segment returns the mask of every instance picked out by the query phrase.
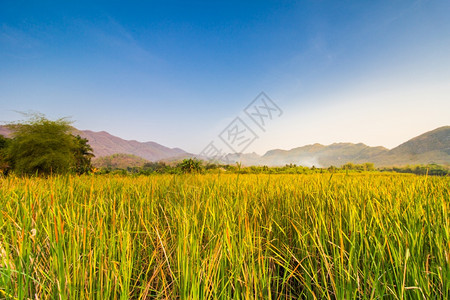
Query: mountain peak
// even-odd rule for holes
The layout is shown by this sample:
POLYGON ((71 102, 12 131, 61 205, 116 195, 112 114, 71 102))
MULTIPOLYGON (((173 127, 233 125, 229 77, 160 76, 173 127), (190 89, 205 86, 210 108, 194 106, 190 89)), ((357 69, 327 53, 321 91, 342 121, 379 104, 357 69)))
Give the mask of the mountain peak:
POLYGON ((146 142, 139 142, 135 140, 124 140, 105 131, 96 132, 88 130, 79 131, 81 137, 88 139, 89 143, 92 147, 96 156, 99 157, 108 156, 119 153, 130 154, 140 157, 149 161, 155 161, 177 157, 188 154, 183 150, 178 148, 174 149, 164 146, 152 141, 146 142))

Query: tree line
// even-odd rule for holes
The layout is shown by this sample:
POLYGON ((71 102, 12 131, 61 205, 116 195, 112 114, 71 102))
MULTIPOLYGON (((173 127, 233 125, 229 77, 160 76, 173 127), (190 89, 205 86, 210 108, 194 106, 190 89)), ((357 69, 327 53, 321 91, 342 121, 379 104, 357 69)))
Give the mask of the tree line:
POLYGON ((98 173, 103 174, 138 175, 195 173, 201 174, 210 173, 218 173, 223 172, 241 174, 303 174, 326 173, 351 173, 374 172, 384 172, 409 173, 419 175, 427 175, 446 176, 450 175, 450 168, 434 164, 398 167, 390 167, 376 168, 373 163, 363 163, 361 164, 347 163, 339 167, 333 166, 322 168, 313 166, 309 167, 292 164, 287 164, 284 166, 275 167, 263 166, 243 166, 238 163, 234 165, 214 163, 198 160, 194 158, 189 158, 177 163, 153 162, 149 162, 140 167, 115 168, 107 167, 101 168, 98 173))

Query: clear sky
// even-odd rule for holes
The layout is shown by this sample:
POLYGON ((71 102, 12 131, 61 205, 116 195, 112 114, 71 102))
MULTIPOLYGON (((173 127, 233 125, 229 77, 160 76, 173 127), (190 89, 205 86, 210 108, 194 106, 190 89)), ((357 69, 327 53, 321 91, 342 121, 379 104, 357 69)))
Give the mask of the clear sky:
POLYGON ((257 131, 259 138, 246 150, 261 153, 274 148, 288 149, 312 143, 362 142, 372 146, 382 145, 391 148, 421 133, 450 123, 450 0, 400 1, 83 1, 40 1, 0 0, 0 121, 10 121, 23 118, 14 111, 38 111, 52 118, 71 116, 77 128, 108 132, 126 139, 155 142, 197 153, 220 133, 262 90, 283 110, 283 114, 269 123, 266 132, 257 131))

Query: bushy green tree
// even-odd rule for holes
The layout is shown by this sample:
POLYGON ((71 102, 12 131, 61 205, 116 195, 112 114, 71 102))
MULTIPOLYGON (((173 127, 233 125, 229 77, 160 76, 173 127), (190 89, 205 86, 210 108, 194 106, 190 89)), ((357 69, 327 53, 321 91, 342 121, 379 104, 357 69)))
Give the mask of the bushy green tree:
POLYGON ((162 173, 166 172, 171 168, 163 162, 148 162, 143 165, 143 169, 144 173, 153 173, 151 172, 162 173))
POLYGON ((184 174, 185 173, 197 173, 201 171, 202 169, 201 161, 198 161, 200 160, 189 158, 191 159, 184 159, 180 164, 179 162, 178 166, 184 174))
POLYGON ((88 144, 88 140, 77 135, 73 136, 74 140, 74 149, 73 149, 75 161, 74 169, 76 173, 81 174, 90 172, 92 168, 91 160, 94 156, 92 147, 88 144))
POLYGON ((8 171, 10 167, 7 150, 9 145, 10 139, 7 138, 0 135, 0 174, 6 174, 8 171))
POLYGON ((72 129, 70 125, 71 122, 64 118, 53 121, 49 120, 40 114, 28 115, 28 120, 9 124, 8 127, 12 132, 13 137, 9 143, 7 150, 8 158, 12 169, 19 174, 47 174, 72 172, 83 173, 90 169, 90 159, 92 156, 91 149, 86 140, 79 137, 75 137, 70 133, 72 129))
POLYGON ((364 163, 364 170, 367 171, 372 171, 376 170, 374 164, 372 163, 367 162, 369 163, 364 163))

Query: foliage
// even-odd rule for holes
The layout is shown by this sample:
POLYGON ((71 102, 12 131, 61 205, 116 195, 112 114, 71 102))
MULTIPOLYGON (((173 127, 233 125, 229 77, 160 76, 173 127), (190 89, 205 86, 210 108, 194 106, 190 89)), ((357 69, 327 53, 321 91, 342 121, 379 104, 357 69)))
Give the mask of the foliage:
POLYGON ((384 171, 391 171, 401 173, 410 173, 420 175, 428 175, 443 176, 450 175, 450 167, 446 166, 443 166, 435 164, 431 164, 429 165, 416 165, 401 167, 382 168, 381 170, 384 171))
POLYGON ((92 165, 91 160, 94 156, 92 147, 88 144, 88 140, 77 135, 72 138, 74 138, 74 147, 73 149, 75 161, 74 169, 77 174, 89 173, 92 169, 92 165))
POLYGON ((375 169, 374 164, 372 163, 354 164, 350 162, 351 163, 344 164, 342 167, 342 169, 347 170, 366 171, 374 171, 375 169))
POLYGON ((79 173, 84 173, 90 171, 91 167, 92 148, 89 145, 87 140, 78 136, 74 136, 70 133, 72 129, 69 121, 63 118, 55 121, 48 120, 42 114, 33 114, 25 121, 9 124, 8 128, 12 130, 13 137, 8 144, 7 151, 7 157, 12 170, 19 174, 45 174, 74 172, 79 173))
POLYGON ((185 159, 180 163, 176 166, 184 173, 196 173, 201 172, 202 168, 202 163, 200 160, 189 158, 190 159, 185 159))
POLYGON ((11 140, 7 138, 0 135, 0 174, 6 174, 9 170, 10 166, 9 165, 8 153, 7 151, 10 141, 11 140))
POLYGON ((117 175, 87 176, 60 176, 21 178, 11 176, 0 179, 0 298, 19 299, 240 299, 248 298, 271 299, 450 299, 449 228, 450 178, 387 173, 349 172, 349 174, 271 175, 238 175, 234 174, 125 176, 117 175))
POLYGON ((28 121, 7 125, 13 132, 13 138, 9 147, 9 154, 14 171, 20 174, 33 174, 37 173, 41 174, 60 173, 68 172, 75 161, 72 151, 74 147, 73 138, 69 133, 70 129, 70 123, 64 119, 59 119, 55 121, 51 121, 40 115, 33 115, 28 121))
POLYGON ((170 167, 163 162, 149 162, 145 164, 144 164, 143 168, 144 172, 151 173, 167 173, 170 167))
POLYGON ((135 155, 122 153, 116 153, 108 156, 103 156, 95 159, 93 163, 96 167, 109 169, 111 171, 115 169, 124 169, 128 168, 141 167, 149 161, 135 155))
MULTIPOLYGON (((375 172, 386 172, 409 173, 420 175, 430 175, 443 176, 450 175, 450 169, 448 166, 434 165, 408 166, 404 167, 382 168, 376 169, 372 163, 357 164, 349 163, 339 167, 331 166, 327 168, 323 168, 298 166, 294 164, 290 164, 280 167, 256 166, 249 166, 245 167, 239 164, 231 165, 203 162, 200 161, 200 172, 214 174, 220 173, 251 174, 305 174, 328 173, 361 173, 366 171, 375 172)), ((103 167, 100 173, 105 174, 120 170, 122 174, 137 174, 148 175, 156 173, 161 174, 172 174, 189 173, 182 170, 180 166, 183 162, 167 164, 160 161, 158 162, 147 162, 142 166, 118 167, 113 165, 110 167, 103 167)))
POLYGON ((1 135, 0 136, 0 150, 7 148, 9 140, 9 139, 1 135))

